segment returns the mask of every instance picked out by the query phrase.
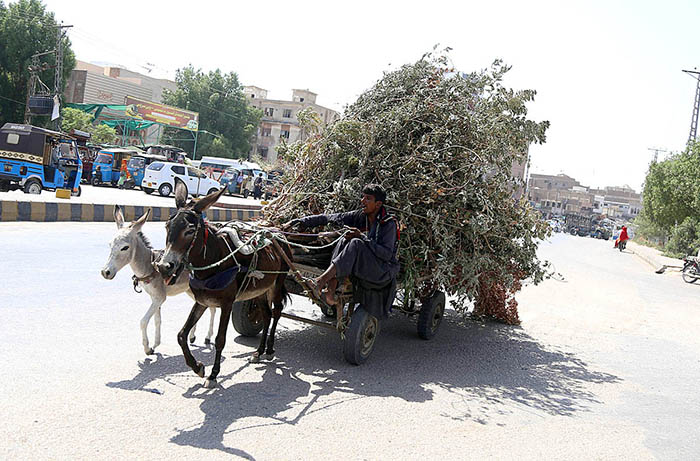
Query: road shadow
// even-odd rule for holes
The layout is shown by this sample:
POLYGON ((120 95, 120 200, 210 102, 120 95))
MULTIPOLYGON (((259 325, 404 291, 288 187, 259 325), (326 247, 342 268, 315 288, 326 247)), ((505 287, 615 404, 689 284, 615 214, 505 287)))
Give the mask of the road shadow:
MULTIPOLYGON (((176 444, 223 451, 250 459, 252 455, 224 445, 225 434, 255 427, 296 423, 309 414, 358 399, 370 397, 395 397, 410 402, 425 402, 433 399, 436 389, 442 389, 472 403, 459 413, 443 414, 448 418, 489 424, 497 405, 516 406, 539 414, 569 416, 584 411, 599 402, 591 387, 596 384, 616 383, 621 380, 614 375, 594 370, 573 354, 544 346, 520 328, 490 322, 484 323, 463 319, 452 311, 448 311, 437 336, 431 342, 418 339, 414 321, 397 314, 384 323, 372 356, 363 366, 351 366, 342 359, 342 343, 335 332, 313 327, 297 330, 279 331, 276 343, 277 356, 272 363, 249 364, 243 360, 248 354, 224 354, 229 366, 223 362, 218 388, 206 390, 184 363, 182 356, 160 357, 154 363, 144 363, 135 378, 106 385, 127 390, 146 390, 150 382, 180 374, 190 374, 198 382, 183 393, 184 398, 201 400, 200 407, 205 419, 200 426, 180 429, 171 441, 176 444), (247 367, 254 367, 262 372, 261 382, 236 381, 236 375, 247 367), (233 424, 248 417, 256 417, 250 425, 233 424)), ((210 368, 213 361, 212 349, 201 349, 194 354, 210 368)), ((250 347, 251 354, 258 338, 230 337, 229 341, 250 347)))

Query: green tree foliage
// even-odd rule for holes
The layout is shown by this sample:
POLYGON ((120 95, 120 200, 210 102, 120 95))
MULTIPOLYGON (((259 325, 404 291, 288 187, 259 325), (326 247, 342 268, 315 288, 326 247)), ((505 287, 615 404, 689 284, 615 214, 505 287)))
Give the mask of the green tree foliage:
MULTIPOLYGON (((31 55, 55 49, 57 36, 56 21, 53 12, 49 12, 40 0, 19 0, 6 6, 0 0, 0 96, 0 121, 18 122, 23 119, 29 79, 28 67, 31 62, 31 55)), ((63 82, 68 79, 75 65, 75 57, 67 37, 63 39, 64 63, 63 82)), ((42 81, 53 91, 54 81, 54 71, 49 69, 39 74, 42 81)), ((55 65, 55 57, 47 56, 41 59, 50 65, 55 65)))
POLYGON ((451 69, 446 54, 428 54, 416 63, 388 73, 346 110, 343 118, 305 141, 281 147, 277 152, 294 162, 284 195, 267 207, 266 216, 275 224, 303 215, 356 209, 363 185, 370 182, 381 183, 387 190, 390 209, 399 217, 402 229, 399 253, 404 287, 420 291, 440 287, 456 298, 455 308, 466 312, 468 300, 476 300, 476 313, 493 316, 509 323, 518 323, 517 304, 513 298, 523 279, 540 282, 547 274, 547 266, 536 255, 538 241, 548 234, 548 227, 526 203, 513 198, 514 181, 510 175, 513 162, 524 161, 529 143, 544 142, 548 122, 535 122, 527 119, 526 103, 531 102, 536 92, 529 90, 517 91, 504 87, 502 81, 509 67, 497 60, 490 69, 462 76, 451 69))
POLYGON ((689 216, 684 219, 682 223, 672 229, 670 238, 665 248, 665 252, 670 256, 677 257, 682 257, 686 255, 696 255, 700 247, 700 220, 689 216))
POLYGON ((70 130, 75 129, 91 133, 91 142, 99 144, 112 144, 116 138, 116 130, 106 125, 93 125, 94 117, 90 114, 74 108, 64 108, 62 111, 62 130, 65 132, 70 132, 70 130))
MULTIPOLYGON (((673 155, 661 162, 655 162, 650 165, 645 181, 643 193, 643 218, 652 225, 651 229, 657 232, 662 231, 665 235, 670 235, 674 243, 668 242, 671 246, 670 252, 677 255, 686 250, 692 245, 695 239, 688 230, 694 227, 693 222, 700 219, 700 142, 691 143, 682 153, 673 155), (676 226, 683 227, 679 231, 676 226)), ((646 232, 643 227, 641 234, 647 238, 646 232)))
MULTIPOLYGON (((245 157, 251 148, 250 141, 258 126, 262 115, 261 111, 247 104, 237 75, 233 72, 224 74, 219 69, 206 73, 189 66, 178 70, 176 75, 177 91, 171 92, 166 90, 163 96, 163 103, 199 113, 199 128, 215 135, 200 132, 197 143, 197 158, 206 155, 240 158, 245 157)), ((191 152, 193 148, 193 141, 182 139, 187 137, 177 130, 166 129, 164 140, 191 152)))

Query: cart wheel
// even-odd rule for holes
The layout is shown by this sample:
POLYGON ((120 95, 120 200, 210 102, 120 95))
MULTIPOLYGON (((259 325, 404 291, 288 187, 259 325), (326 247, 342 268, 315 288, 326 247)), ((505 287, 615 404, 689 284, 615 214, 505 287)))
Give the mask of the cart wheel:
POLYGON ((418 335, 423 339, 428 340, 435 336, 440 325, 444 314, 446 300, 444 292, 437 292, 430 297, 424 300, 421 307, 418 318, 417 327, 418 335))
POLYGON ((76 196, 77 197, 81 196, 82 190, 80 184, 77 189, 77 191, 72 191, 71 194, 72 196, 76 196))
POLYGON ((248 301, 238 302, 233 303, 232 316, 232 324, 235 330, 242 336, 253 337, 259 334, 263 327, 262 317, 256 315, 255 303, 252 299, 248 301))
POLYGON ((376 342, 376 338, 379 332, 379 322, 377 318, 369 314, 362 306, 358 306, 354 311, 350 319, 350 323, 345 333, 345 337, 343 345, 343 353, 346 361, 354 365, 359 365, 365 362, 370 355, 376 342))
POLYGON ((325 317, 335 318, 336 316, 336 308, 333 306, 328 306, 324 304, 321 305, 321 310, 325 317))

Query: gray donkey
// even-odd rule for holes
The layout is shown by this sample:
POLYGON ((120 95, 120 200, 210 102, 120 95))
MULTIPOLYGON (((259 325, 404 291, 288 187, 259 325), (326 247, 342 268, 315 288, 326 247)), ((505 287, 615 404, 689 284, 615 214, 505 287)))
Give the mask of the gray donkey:
MULTIPOLYGON (((172 285, 166 285, 160 273, 155 269, 154 262, 162 252, 152 249, 149 242, 141 232, 141 228, 150 215, 150 209, 143 215, 129 225, 125 226, 123 212, 117 204, 114 209, 114 217, 118 230, 116 235, 110 244, 110 258, 100 273, 104 278, 110 280, 126 265, 130 263, 134 276, 134 286, 140 286, 151 298, 151 304, 148 310, 140 322, 144 350, 147 355, 153 354, 156 347, 160 344, 161 332, 161 306, 168 297, 186 293, 194 299, 193 295, 189 288, 189 271, 183 271, 172 285), (153 346, 149 347, 147 332, 148 323, 155 314, 155 340, 153 346)), ((210 343, 213 331, 215 308, 210 308, 211 315, 208 333, 205 340, 206 345, 210 343)), ((194 327, 189 336, 190 343, 194 343, 195 337, 194 327)))

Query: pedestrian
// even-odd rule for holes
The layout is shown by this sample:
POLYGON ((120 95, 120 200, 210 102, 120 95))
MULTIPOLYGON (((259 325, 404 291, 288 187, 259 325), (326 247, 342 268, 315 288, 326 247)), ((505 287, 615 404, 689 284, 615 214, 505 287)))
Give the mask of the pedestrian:
POLYGON ((236 179, 237 189, 238 187, 238 193, 242 195, 243 191, 242 192, 243 185, 244 175, 242 171, 239 171, 238 175, 236 179))
POLYGON ((120 171, 120 175, 118 181, 118 188, 120 189, 124 189, 124 185, 126 181, 127 177, 127 167, 126 160, 123 160, 122 163, 120 171))
POLYGON ((259 173, 258 177, 256 177, 254 183, 254 187, 253 198, 257 200, 258 198, 259 200, 262 195, 263 177, 263 173, 259 173))

